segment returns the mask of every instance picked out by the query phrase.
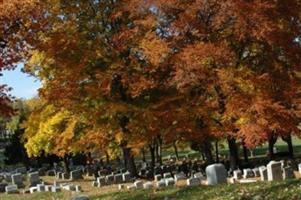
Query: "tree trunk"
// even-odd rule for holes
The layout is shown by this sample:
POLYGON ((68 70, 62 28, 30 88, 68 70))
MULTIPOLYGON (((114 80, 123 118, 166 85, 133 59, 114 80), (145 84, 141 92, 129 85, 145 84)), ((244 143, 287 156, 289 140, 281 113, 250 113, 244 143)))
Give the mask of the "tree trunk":
POLYGON ((212 152, 212 145, 210 141, 204 141, 202 145, 202 149, 204 153, 204 154, 207 164, 211 164, 214 163, 212 152))
POLYGON ((126 161, 126 168, 130 173, 132 177, 138 177, 137 171, 133 155, 132 156, 131 150, 130 148, 124 147, 123 149, 124 157, 126 161))
POLYGON ((239 159, 238 150, 236 142, 236 139, 234 138, 230 138, 230 137, 226 140, 228 140, 229 152, 230 169, 230 171, 233 171, 237 169, 239 165, 239 159))
POLYGON ((175 142, 174 140, 173 145, 176 157, 177 160, 179 160, 178 149, 176 144, 176 140, 175 142))
POLYGON ((219 163, 219 151, 218 144, 218 140, 216 140, 215 145, 215 153, 216 159, 216 163, 219 163))
POLYGON ((108 153, 106 151, 106 164, 109 165, 110 163, 110 158, 108 153))
POLYGON ((141 151, 142 153, 142 161, 145 162, 146 162, 145 151, 143 147, 141 151))
POLYGON ((161 166, 162 164, 162 141, 159 135, 156 140, 156 145, 157 143, 156 148, 156 152, 157 164, 158 162, 161 166))
POLYGON ((245 147, 245 143, 246 142, 242 141, 243 153, 244 157, 244 160, 247 164, 249 162, 248 157, 248 150, 246 146, 245 147))
POLYGON ((149 148, 151 156, 151 164, 152 170, 155 166, 155 147, 153 145, 149 145, 149 148))
POLYGON ((68 156, 64 156, 63 159, 63 164, 64 172, 68 174, 70 173, 69 163, 68 156))
POLYGON ((274 134, 270 134, 272 135, 269 135, 268 142, 268 146, 269 156, 270 160, 274 159, 275 155, 274 154, 274 144, 276 143, 277 139, 277 138, 274 134))
POLYGON ((289 157, 293 158, 294 156, 293 147, 291 134, 287 135, 289 136, 283 137, 282 138, 284 142, 285 140, 286 144, 287 142, 288 148, 289 157))

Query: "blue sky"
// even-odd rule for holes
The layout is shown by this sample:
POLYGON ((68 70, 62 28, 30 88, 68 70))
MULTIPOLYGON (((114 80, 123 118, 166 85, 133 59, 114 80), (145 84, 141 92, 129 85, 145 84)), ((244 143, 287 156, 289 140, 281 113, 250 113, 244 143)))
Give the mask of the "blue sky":
POLYGON ((17 98, 22 98, 27 99, 35 96, 38 94, 38 90, 41 86, 40 82, 36 79, 35 78, 21 72, 21 69, 22 65, 20 65, 13 71, 4 71, 2 77, 0 77, 0 84, 7 84, 8 86, 13 88, 13 90, 9 93, 11 94, 17 98))

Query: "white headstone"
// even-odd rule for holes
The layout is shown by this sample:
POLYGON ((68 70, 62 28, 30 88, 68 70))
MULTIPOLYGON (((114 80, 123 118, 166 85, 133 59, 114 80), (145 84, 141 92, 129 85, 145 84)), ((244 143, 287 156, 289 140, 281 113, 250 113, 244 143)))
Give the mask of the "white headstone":
POLYGON ((242 171, 240 170, 234 170, 233 173, 233 178, 236 180, 238 180, 242 178, 242 171))
POLYGON ((198 178, 191 178, 187 179, 187 186, 192 186, 190 187, 195 186, 199 186, 201 184, 201 180, 198 178))
POLYGON ((282 175, 282 171, 281 162, 271 161, 267 166, 268 181, 274 181, 281 180, 283 179, 282 175))
POLYGON ((8 195, 9 194, 19 193, 18 188, 18 186, 16 185, 9 185, 5 187, 5 191, 8 195))
POLYGON ((143 184, 143 188, 146 189, 152 189, 153 187, 153 183, 151 182, 147 182, 143 184))
POLYGON ((228 182, 227 181, 227 172, 224 165, 222 164, 214 164, 206 167, 206 173, 208 185, 214 185, 224 183, 228 182))
POLYGON ((267 168, 265 166, 261 166, 260 168, 259 166, 259 170, 261 181, 267 181, 268 180, 267 173, 267 168))
POLYGON ((143 187, 143 182, 139 180, 138 180, 134 182, 135 187, 138 189, 142 189, 143 187))

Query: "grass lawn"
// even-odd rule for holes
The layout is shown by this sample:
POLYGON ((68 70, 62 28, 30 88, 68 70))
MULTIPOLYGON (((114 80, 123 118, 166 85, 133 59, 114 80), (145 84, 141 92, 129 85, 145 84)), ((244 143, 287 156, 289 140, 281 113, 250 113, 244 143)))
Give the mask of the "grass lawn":
MULTIPOLYGON (((107 192, 103 193, 101 189, 96 193, 90 195, 91 200, 278 200, 294 200, 301 199, 301 193, 300 180, 288 180, 290 181, 272 182, 263 182, 252 184, 231 184, 215 186, 204 186, 188 188, 179 187, 167 188, 159 191, 145 190, 114 192, 107 192)), ((0 195, 0 200, 60 200, 58 199, 67 200, 74 194, 61 192, 56 194, 48 193, 40 193, 21 195, 5 195, 7 194, 0 195)))

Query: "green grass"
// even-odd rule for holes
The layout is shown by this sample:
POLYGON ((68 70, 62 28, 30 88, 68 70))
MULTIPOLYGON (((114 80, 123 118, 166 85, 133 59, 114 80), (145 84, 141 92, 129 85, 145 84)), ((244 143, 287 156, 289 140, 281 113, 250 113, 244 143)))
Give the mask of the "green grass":
POLYGON ((92 197, 93 200, 256 200, 269 200, 269 199, 273 200, 277 199, 286 200, 290 200, 301 199, 301 193, 300 182, 296 180, 287 181, 271 183, 264 182, 253 184, 241 184, 213 186, 205 186, 189 188, 171 188, 160 191, 143 191, 143 190, 132 192, 120 192, 108 194, 92 197))
MULTIPOLYGON (((270 182, 263 182, 251 184, 229 184, 214 186, 203 186, 188 188, 171 187, 159 191, 151 190, 124 191, 120 192, 104 193, 99 188, 99 192, 89 197, 93 200, 294 200, 301 199, 301 193, 300 180, 288 180, 290 181, 270 182)), ((4 194, 0 195, 0 200, 69 200, 73 194, 61 192, 56 194, 50 193, 40 193, 20 195, 8 195, 4 194)))

